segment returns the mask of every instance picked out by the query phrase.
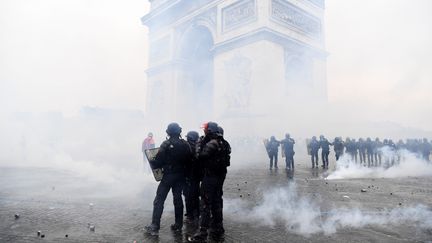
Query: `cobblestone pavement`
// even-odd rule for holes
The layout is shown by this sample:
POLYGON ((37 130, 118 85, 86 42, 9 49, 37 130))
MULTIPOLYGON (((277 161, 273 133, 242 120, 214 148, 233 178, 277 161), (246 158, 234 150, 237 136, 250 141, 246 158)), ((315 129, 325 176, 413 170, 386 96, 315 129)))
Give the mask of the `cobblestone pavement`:
MULTIPOLYGON (((148 237, 143 232, 143 227, 149 223, 152 211, 151 207, 156 184, 144 187, 135 194, 121 196, 109 193, 110 188, 101 188, 103 185, 87 180, 83 177, 62 171, 36 168, 0 168, 0 242, 180 242, 184 242, 187 236, 195 231, 197 227, 189 226, 184 229, 182 234, 175 235, 168 229, 173 220, 172 198, 167 198, 159 237, 148 237), (45 235, 44 239, 36 235, 39 230, 45 235), (94 232, 89 229, 89 224, 95 226, 94 232), (19 218, 15 219, 14 214, 20 214, 19 218)), ((247 169, 231 169, 225 183, 225 202, 234 202, 236 198, 253 204, 259 204, 265 191, 270 188, 285 187, 290 183, 295 183, 300 194, 311 198, 318 197, 322 200, 320 206, 323 211, 332 207, 355 206, 368 211, 378 211, 384 208, 397 208, 401 205, 422 204, 432 207, 432 178, 366 179, 338 180, 328 181, 321 177, 326 173, 321 170, 310 170, 306 165, 298 164, 294 176, 282 169, 278 171, 269 171, 265 165, 255 165, 247 169), (369 188, 367 193, 359 192, 363 188, 369 188), (343 195, 349 195, 350 201, 344 200, 343 195)), ((283 224, 272 226, 260 226, 253 222, 243 223, 236 219, 236 213, 225 207, 224 221, 226 232, 223 242, 398 242, 426 242, 432 240, 432 229, 419 229, 412 225, 367 226, 360 228, 343 228, 332 234, 319 233, 310 235, 302 235, 287 229, 283 224)))

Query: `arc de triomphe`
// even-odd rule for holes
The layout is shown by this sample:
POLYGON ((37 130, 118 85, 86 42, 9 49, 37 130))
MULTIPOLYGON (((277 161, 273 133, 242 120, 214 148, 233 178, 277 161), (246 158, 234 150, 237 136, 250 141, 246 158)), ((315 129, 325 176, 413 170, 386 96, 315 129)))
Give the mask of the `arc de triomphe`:
POLYGON ((326 57, 324 35, 324 0, 151 0, 151 11, 142 18, 142 23, 149 27, 149 58, 147 100, 147 112, 168 119, 176 119, 182 116, 187 116, 196 119, 221 119, 233 117, 268 116, 276 112, 289 111, 289 104, 295 102, 311 103, 326 101, 326 57))

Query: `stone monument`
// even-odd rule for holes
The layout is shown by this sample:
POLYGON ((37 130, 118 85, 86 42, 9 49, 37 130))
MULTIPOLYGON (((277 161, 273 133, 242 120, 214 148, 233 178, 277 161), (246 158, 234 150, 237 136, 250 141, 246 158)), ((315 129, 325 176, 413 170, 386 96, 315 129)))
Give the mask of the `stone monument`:
POLYGON ((308 105, 327 101, 326 78, 326 58, 324 34, 324 0, 151 0, 151 9, 142 19, 142 23, 149 28, 149 56, 147 100, 147 112, 168 119, 176 119, 185 116, 201 120, 234 119, 240 117, 267 117, 290 111, 290 104, 301 102, 308 105))

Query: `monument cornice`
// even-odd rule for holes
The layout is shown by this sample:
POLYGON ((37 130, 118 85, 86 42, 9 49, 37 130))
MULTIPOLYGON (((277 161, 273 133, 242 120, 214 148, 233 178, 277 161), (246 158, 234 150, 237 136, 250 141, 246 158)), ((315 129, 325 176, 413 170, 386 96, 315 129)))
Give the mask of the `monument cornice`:
POLYGON ((297 40, 287 35, 271 29, 267 27, 262 27, 255 30, 235 37, 231 39, 217 43, 213 46, 213 53, 217 54, 229 51, 239 47, 259 41, 266 40, 276 43, 283 46, 295 46, 293 47, 306 50, 318 57, 324 59, 328 56, 328 52, 327 52, 321 48, 316 47, 299 40, 297 40))
POLYGON ((191 13, 213 2, 216 4, 222 0, 215 1, 215 0, 173 0, 165 3, 153 10, 141 18, 141 23, 149 27, 150 31, 152 31, 154 27, 158 28, 169 25, 177 21, 183 17, 188 15, 188 13, 191 13))

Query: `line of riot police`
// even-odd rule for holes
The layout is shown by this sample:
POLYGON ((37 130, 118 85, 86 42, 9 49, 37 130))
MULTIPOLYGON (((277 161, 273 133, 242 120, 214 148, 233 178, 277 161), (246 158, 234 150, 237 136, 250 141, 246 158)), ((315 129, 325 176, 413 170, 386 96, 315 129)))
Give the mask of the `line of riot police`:
POLYGON ((432 140, 430 143, 425 137, 423 140, 419 139, 407 139, 405 143, 401 139, 395 144, 392 139, 385 139, 381 142, 379 138, 373 140, 369 137, 365 139, 361 138, 357 140, 353 138, 346 138, 344 142, 341 137, 336 137, 332 143, 329 143, 321 134, 319 142, 314 135, 308 144, 308 152, 311 156, 312 166, 313 169, 318 163, 318 150, 322 148, 322 159, 324 168, 328 168, 328 145, 332 145, 334 148, 336 160, 338 160, 345 152, 351 159, 351 160, 369 167, 376 166, 382 166, 383 162, 386 167, 391 166, 401 161, 401 151, 406 150, 416 155, 417 157, 430 162, 430 155, 432 151, 432 140))
POLYGON ((158 186, 153 205, 152 223, 144 228, 147 234, 154 235, 158 235, 160 227, 160 222, 167 194, 172 190, 175 215, 175 223, 171 225, 171 230, 178 232, 182 231, 183 223, 183 207, 182 192, 185 197, 186 211, 186 223, 197 223, 199 220, 199 228, 196 234, 189 240, 193 242, 206 240, 209 229, 212 236, 217 237, 221 236, 224 232, 223 223, 223 201, 222 197, 223 193, 223 186, 230 160, 231 147, 227 141, 223 138, 223 129, 214 122, 208 122, 203 126, 204 130, 204 136, 199 137, 198 132, 192 131, 187 133, 186 137, 187 141, 181 138, 181 127, 176 123, 169 124, 166 131, 168 138, 161 145, 152 164, 152 169, 159 168, 163 168, 163 176, 158 186))
MULTIPOLYGON (((334 149, 336 161, 338 161, 342 155, 347 154, 351 160, 362 165, 370 167, 375 166, 382 166, 389 167, 401 161, 401 151, 405 150, 417 155, 415 156, 429 162, 432 149, 432 141, 430 142, 426 139, 408 139, 404 143, 401 139, 395 144, 392 139, 384 139, 382 142, 378 137, 373 140, 369 137, 365 139, 361 138, 357 139, 347 137, 344 141, 341 137, 337 137, 331 142, 321 134, 318 141, 315 135, 310 139, 306 140, 308 155, 311 156, 312 168, 318 168, 319 159, 321 156, 322 166, 323 169, 328 169, 329 163, 330 145, 334 149), (321 155, 318 154, 321 149, 321 155)), ((286 170, 294 170, 294 148, 295 140, 287 133, 284 139, 279 141, 273 136, 269 139, 265 139, 264 143, 269 159, 269 169, 278 169, 278 155, 279 147, 281 147, 282 157, 285 157, 286 170)))

